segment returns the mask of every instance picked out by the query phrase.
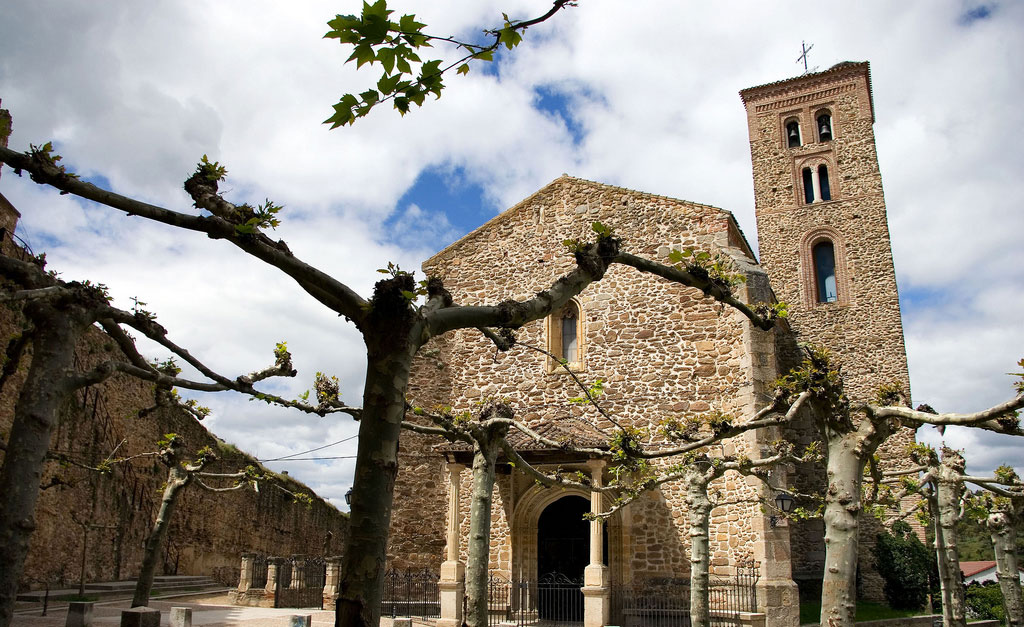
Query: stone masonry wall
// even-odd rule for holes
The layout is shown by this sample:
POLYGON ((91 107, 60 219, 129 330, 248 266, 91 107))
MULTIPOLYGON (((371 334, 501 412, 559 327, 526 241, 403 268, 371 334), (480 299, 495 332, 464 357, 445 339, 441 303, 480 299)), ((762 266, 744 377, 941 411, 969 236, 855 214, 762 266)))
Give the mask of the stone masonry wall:
MULTIPOLYGON (((790 321, 800 341, 826 346, 842 366, 847 393, 854 402, 871 400, 880 384, 898 381, 909 395, 909 379, 884 197, 873 132, 874 117, 868 63, 845 63, 824 72, 742 91, 748 114, 761 261, 780 300, 790 304, 790 321), (839 297, 837 302, 817 303, 811 247, 824 236, 835 245, 836 273, 839 297), (800 170, 820 164, 828 166, 832 200, 805 203, 800 170), (823 111, 831 113, 833 137, 830 141, 817 141, 816 116, 823 111), (794 119, 800 122, 803 145, 789 149, 785 140, 785 123, 794 119)), ((819 522, 801 525, 800 540, 794 539, 794 567, 799 577, 820 577, 823 555, 819 522)), ((907 465, 905 450, 914 438, 913 431, 903 430, 881 447, 878 453, 890 469, 907 465)), ((877 525, 866 519, 861 533, 861 563, 870 565, 877 525)), ((870 598, 881 598, 881 581, 872 568, 862 569, 862 592, 870 598)))
MULTIPOLYGON (((718 410, 744 417, 775 372, 775 363, 755 365, 755 360, 771 359, 770 352, 753 358, 746 320, 735 311, 717 306, 698 292, 615 265, 601 281, 589 286, 577 299, 583 320, 581 377, 589 383, 600 377, 606 384, 600 403, 623 423, 655 432, 662 418, 718 410)), ((472 305, 527 298, 575 267, 563 239, 592 240, 591 223, 598 219, 623 237, 626 250, 664 262, 671 247, 723 252, 739 238, 729 215, 720 209, 617 188, 563 176, 426 262, 425 271, 441 276, 458 304, 472 305)), ((409 397, 420 406, 440 402, 471 411, 486 398, 508 398, 519 418, 534 424, 566 416, 585 416, 609 432, 612 425, 590 410, 566 403, 580 392, 568 375, 549 367, 548 358, 521 345, 508 353, 495 353, 493 345, 475 330, 453 332, 431 344, 429 353, 419 358, 409 397)), ((689 572, 686 511, 681 486, 668 485, 629 507, 608 537, 613 560, 621 560, 621 577, 684 576, 689 572)), ((436 486, 446 483, 440 464, 425 476, 418 456, 428 449, 428 441, 403 434, 399 479, 402 501, 397 498, 390 559, 396 563, 406 558, 397 548, 410 545, 398 523, 399 511, 420 512, 419 525, 431 527, 438 556, 422 565, 434 565, 443 559, 446 496, 431 489, 415 495, 411 486, 430 476, 436 486)), ((749 555, 765 519, 756 504, 744 503, 716 509, 712 530, 713 569, 724 575, 749 555)), ((517 539, 508 521, 537 493, 531 482, 510 481, 503 474, 496 485, 492 569, 507 573, 528 538, 517 539)), ((714 485, 726 499, 755 497, 761 489, 744 479, 729 476, 714 485)), ((546 322, 537 320, 516 333, 521 344, 548 346, 546 322)), ((468 534, 469 469, 462 473, 461 532, 468 534)), ((729 448, 754 457, 761 455, 758 440, 737 438, 729 448)), ((746 254, 735 247, 726 252, 739 259, 746 254)))
MULTIPOLYGON (((141 458, 127 466, 118 464, 110 476, 48 461, 43 476, 43 486, 58 478, 59 484, 42 491, 35 515, 37 530, 33 533, 22 586, 79 581, 83 531, 75 520, 100 526, 89 532, 85 579, 89 581, 131 578, 138 573, 144 541, 159 505, 168 469, 149 458, 141 458)), ((194 485, 185 492, 172 519, 163 558, 163 573, 212 575, 228 586, 236 584, 241 552, 254 551, 277 555, 322 553, 328 532, 332 533, 331 550, 336 552, 343 544, 347 528, 347 516, 317 497, 309 508, 262 481, 258 495, 249 489, 225 493, 209 493, 194 485)), ((212 472, 235 472, 256 461, 252 457, 216 438, 194 419, 180 411, 161 409, 140 417, 139 410, 154 405, 150 384, 118 375, 101 384, 84 389, 67 400, 51 442, 51 450, 93 467, 111 454, 119 457, 157 450, 157 442, 166 432, 182 435, 190 453, 210 445, 222 459, 208 469, 212 472)), ((119 354, 111 338, 94 328, 75 350, 79 367, 84 368, 119 354)), ((28 357, 0 392, 0 435, 10 433, 16 398, 27 369, 28 357)), ((0 331, 5 342, 23 326, 19 312, 0 307, 0 331)), ((307 486, 280 474, 275 480, 291 491, 313 493, 307 486)), ((16 248, 5 238, 2 252, 13 255, 16 248)))

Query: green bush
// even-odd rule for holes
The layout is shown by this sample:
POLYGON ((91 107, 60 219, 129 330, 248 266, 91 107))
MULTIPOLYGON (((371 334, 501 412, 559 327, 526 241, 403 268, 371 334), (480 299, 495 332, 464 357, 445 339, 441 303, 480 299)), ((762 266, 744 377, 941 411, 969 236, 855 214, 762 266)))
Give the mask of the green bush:
POLYGON ((909 609, 916 610, 924 608, 931 587, 931 582, 937 580, 937 570, 934 553, 923 545, 906 522, 898 521, 893 524, 891 532, 878 533, 875 549, 876 568, 884 581, 884 592, 891 607, 895 609, 909 609))
POLYGON ((967 618, 974 620, 998 620, 1005 624, 1005 612, 1003 604, 1003 598, 998 582, 987 582, 983 583, 973 582, 966 587, 966 610, 967 618))

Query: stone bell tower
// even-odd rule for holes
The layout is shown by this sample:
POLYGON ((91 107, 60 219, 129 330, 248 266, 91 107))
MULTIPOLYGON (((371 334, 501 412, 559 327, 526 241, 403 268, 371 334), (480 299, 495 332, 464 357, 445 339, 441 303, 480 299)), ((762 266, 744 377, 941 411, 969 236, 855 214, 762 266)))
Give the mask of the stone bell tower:
MULTIPOLYGON (((869 63, 842 62, 825 71, 746 89, 740 92, 747 111, 761 261, 777 297, 789 305, 789 321, 798 341, 826 347, 842 365, 846 392, 853 402, 872 400, 879 385, 899 381, 909 395, 909 377, 883 190, 873 131, 874 113, 869 63)), ((824 555, 821 521, 805 521, 791 535, 794 579, 799 582, 820 581, 824 555)), ((886 468, 901 467, 906 446, 914 441, 914 431, 903 428, 877 451, 886 468)), ((881 579, 871 567, 861 570, 860 593, 866 599, 883 599, 881 579)), ((877 526, 862 518, 859 553, 862 564, 870 564, 877 526)))
POLYGON ((828 347, 842 362, 847 392, 853 400, 869 400, 880 384, 900 380, 909 393, 909 381, 899 305, 883 192, 873 131, 874 113, 869 63, 842 62, 825 71, 747 89, 739 92, 747 109, 761 260, 778 298, 789 304, 790 322, 800 341, 828 347))

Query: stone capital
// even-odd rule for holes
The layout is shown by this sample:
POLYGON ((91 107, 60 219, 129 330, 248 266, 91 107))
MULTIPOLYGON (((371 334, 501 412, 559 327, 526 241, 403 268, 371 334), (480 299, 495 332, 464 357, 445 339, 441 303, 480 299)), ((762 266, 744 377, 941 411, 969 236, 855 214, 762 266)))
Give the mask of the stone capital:
POLYGON ((441 564, 440 573, 440 582, 465 582, 465 564, 460 561, 446 561, 441 564))
POLYGON ((584 591, 588 588, 601 589, 608 589, 610 586, 610 571, 608 567, 600 564, 592 564, 585 567, 584 572, 584 591))

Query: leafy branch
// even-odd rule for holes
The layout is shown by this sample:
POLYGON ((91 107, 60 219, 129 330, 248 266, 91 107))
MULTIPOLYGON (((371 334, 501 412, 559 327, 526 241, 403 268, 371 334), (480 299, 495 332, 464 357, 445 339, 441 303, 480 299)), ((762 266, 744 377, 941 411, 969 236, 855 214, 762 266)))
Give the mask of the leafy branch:
POLYGON ((404 116, 412 105, 422 106, 428 94, 440 98, 444 85, 443 75, 454 68, 459 75, 469 74, 471 61, 493 61, 494 53, 502 47, 510 50, 521 44, 523 31, 548 19, 564 7, 577 5, 574 0, 556 0, 545 14, 529 20, 513 20, 504 12, 502 26, 482 31, 488 43, 477 43, 423 32, 427 25, 417 21, 414 14, 406 14, 394 22, 390 16, 395 12, 387 8, 386 0, 378 0, 372 4, 364 1, 361 15, 338 15, 327 23, 330 29, 323 37, 337 40, 340 44, 353 46, 353 51, 345 63, 355 61, 358 69, 365 64, 380 63, 383 71, 374 89, 369 89, 357 95, 350 93, 343 95, 333 107, 335 112, 323 123, 331 125, 331 129, 354 123, 356 119, 366 116, 377 104, 389 101, 404 116), (448 44, 465 53, 457 60, 444 66, 442 59, 423 60, 417 52, 432 47, 434 42, 448 44))

